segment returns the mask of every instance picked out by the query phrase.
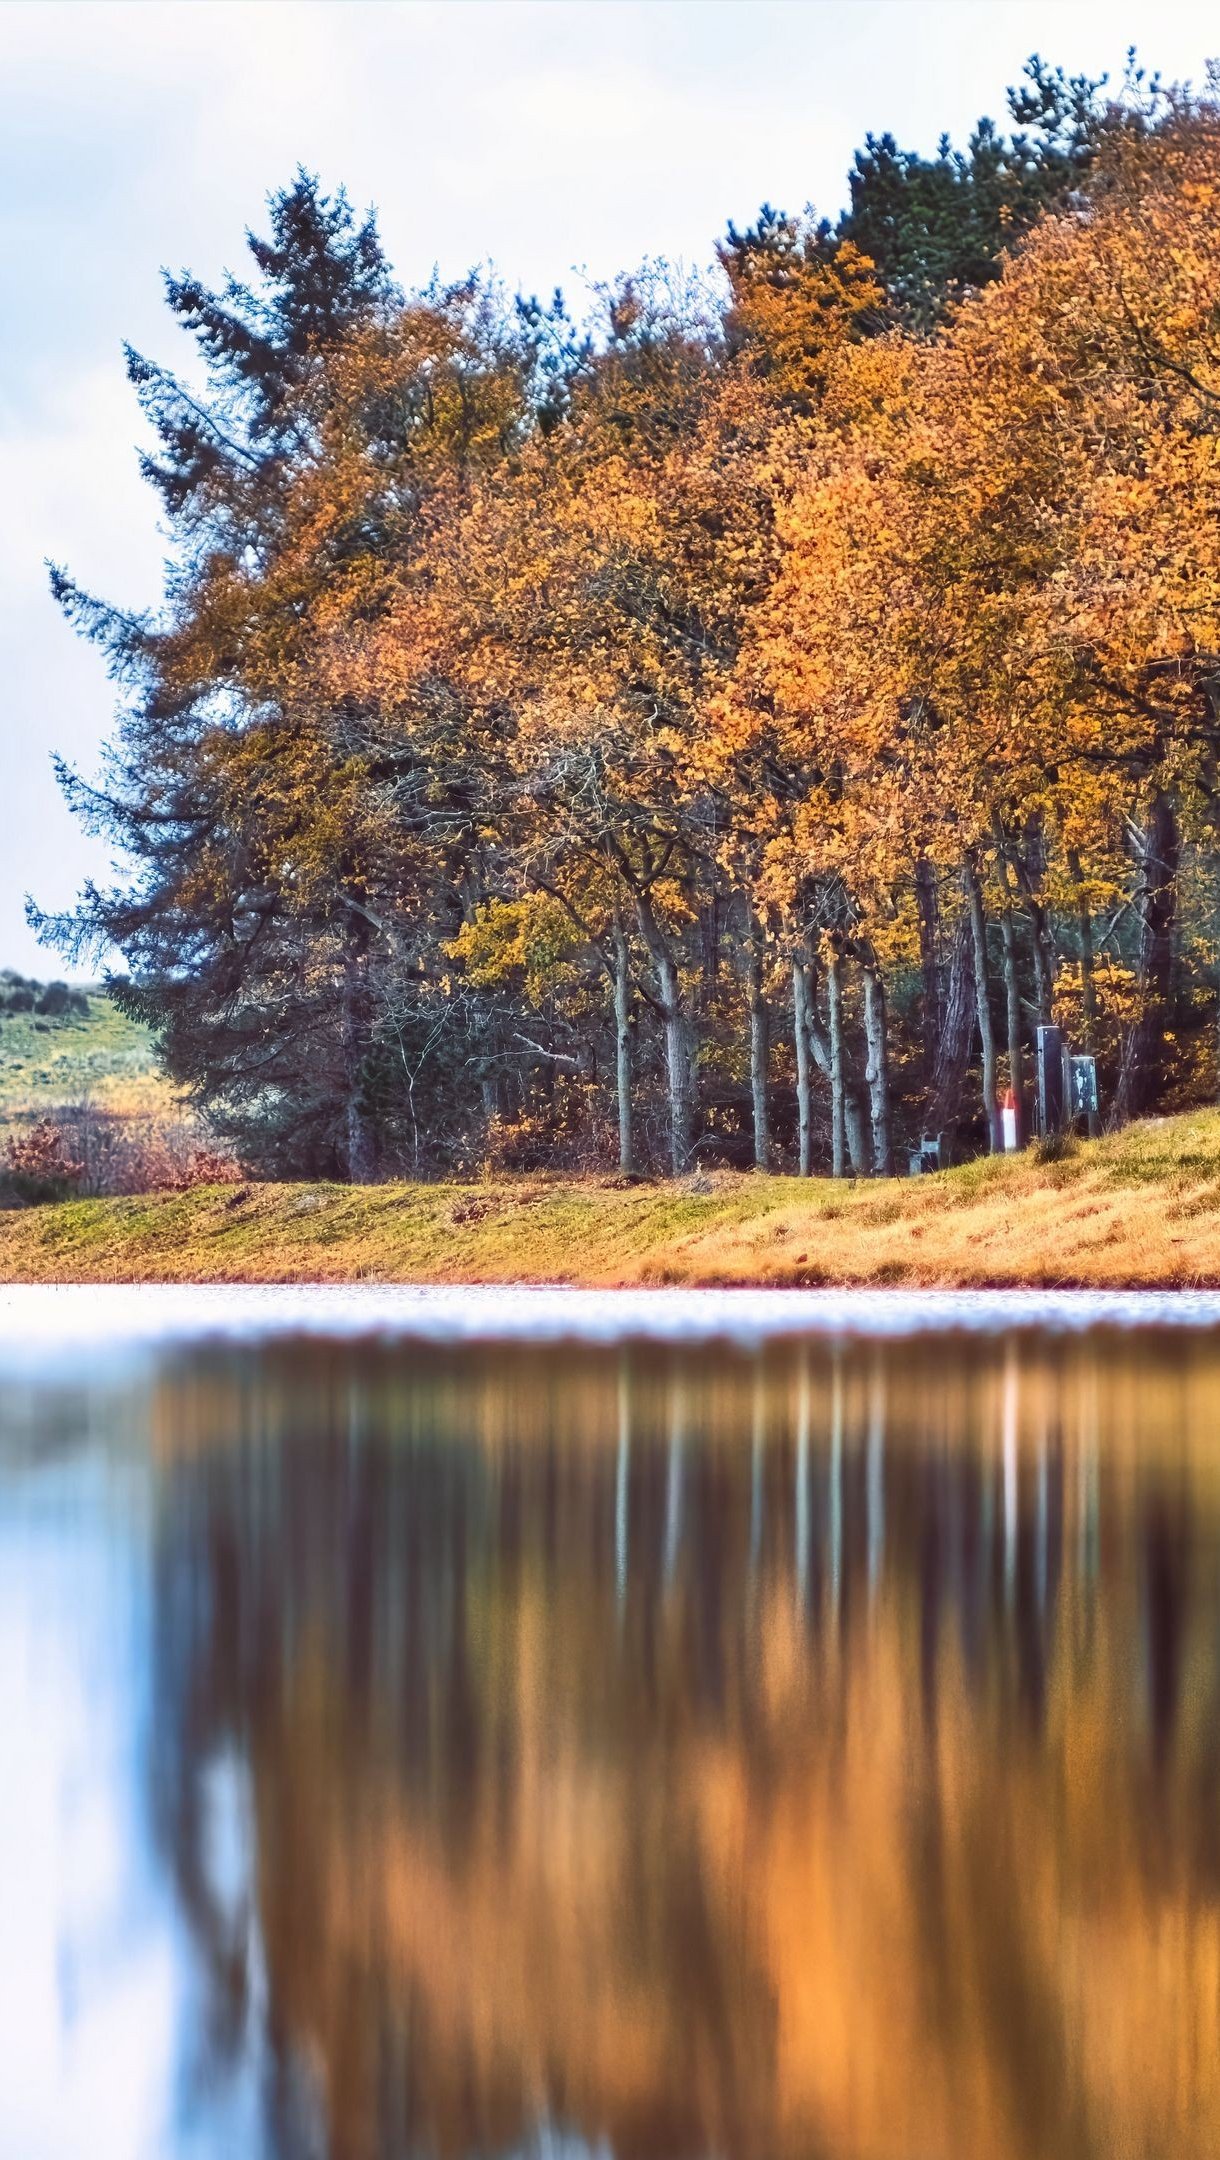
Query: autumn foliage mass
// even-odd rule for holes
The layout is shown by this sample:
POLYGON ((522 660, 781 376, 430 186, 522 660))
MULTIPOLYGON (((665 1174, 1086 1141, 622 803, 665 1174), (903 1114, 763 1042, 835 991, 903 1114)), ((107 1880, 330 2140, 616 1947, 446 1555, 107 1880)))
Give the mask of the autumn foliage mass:
POLYGON ((101 779, 62 776, 78 812, 117 843, 131 874, 42 928, 63 946, 121 952, 120 999, 157 1028, 166 1064, 251 1165, 282 1175, 433 1175, 478 1164, 685 1170, 702 1160, 887 1174, 925 1132, 995 1146, 996 1102, 1011 1087, 1030 1132, 1033 1030, 1052 1018, 1100 1061, 1103 1115, 1114 1121, 1215 1096, 1220 923, 1220 109, 1214 92, 1167 92, 1134 74, 1118 94, 1032 64, 1006 134, 982 128, 966 152, 924 161, 870 137, 837 225, 765 212, 695 280, 655 263, 593 296, 588 316, 506 295, 492 272, 403 294, 375 231, 305 174, 274 201, 249 284, 169 278, 168 302, 201 354, 207 389, 130 354, 172 550, 162 606, 132 615, 54 575, 67 614, 104 649, 121 691, 114 741, 101 779))

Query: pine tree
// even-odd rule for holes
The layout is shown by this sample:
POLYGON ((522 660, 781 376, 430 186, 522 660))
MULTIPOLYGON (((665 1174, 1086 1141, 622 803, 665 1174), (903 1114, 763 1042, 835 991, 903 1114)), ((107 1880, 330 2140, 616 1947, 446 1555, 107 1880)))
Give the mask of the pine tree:
MULTIPOLYGON (((338 1129, 358 1096, 358 1048, 342 1053, 333 1011, 361 970, 343 953, 364 938, 351 909, 346 927, 332 890, 311 893, 308 870, 288 865, 300 846, 299 806, 333 805, 343 779, 315 731, 304 731, 256 689, 272 687, 251 621, 285 539, 286 504, 301 453, 324 419, 328 361, 357 331, 384 320, 396 297, 371 216, 358 223, 343 192, 329 198, 305 172, 270 201, 270 237, 247 236, 255 279, 228 277, 217 291, 187 273, 165 278, 169 310, 193 340, 202 364, 202 391, 130 350, 127 369, 158 443, 140 462, 162 499, 170 540, 165 606, 154 613, 131 613, 86 594, 58 568, 51 585, 70 622, 101 649, 124 694, 118 733, 100 786, 60 768, 69 803, 135 867, 132 878, 109 892, 88 888, 74 917, 38 926, 75 950, 120 951, 132 973, 120 996, 159 1032, 169 1072, 224 1114, 284 1101, 298 1159, 342 1167, 353 1136, 338 1129), (291 787, 282 783, 290 746, 291 787)), ((301 593, 280 596, 286 629, 301 593)))
POLYGON ((851 205, 838 222, 835 237, 851 244, 874 264, 892 306, 905 319, 924 325, 937 319, 952 302, 998 278, 1003 252, 1021 239, 1042 212, 1064 202, 1087 178, 1108 120, 1102 96, 1106 77, 1068 76, 1035 56, 1026 64, 1024 85, 1007 93, 1013 132, 1007 135, 989 118, 979 120, 965 151, 956 150, 944 135, 933 158, 900 148, 892 134, 868 135, 849 178, 851 205))

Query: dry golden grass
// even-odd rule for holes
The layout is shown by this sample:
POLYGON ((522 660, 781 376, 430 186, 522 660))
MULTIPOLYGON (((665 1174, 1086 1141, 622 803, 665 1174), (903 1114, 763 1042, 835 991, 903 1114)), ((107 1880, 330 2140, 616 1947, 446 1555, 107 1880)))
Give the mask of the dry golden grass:
POLYGON ((252 1185, 123 1199, 78 1201, 0 1216, 0 1281, 269 1281, 564 1282, 598 1286, 654 1284, 1220 1287, 1220 1110, 1144 1123, 1076 1150, 1062 1161, 984 1159, 934 1178, 855 1185, 725 1173, 676 1185, 620 1186, 613 1181, 506 1178, 484 1184, 372 1187, 252 1185))

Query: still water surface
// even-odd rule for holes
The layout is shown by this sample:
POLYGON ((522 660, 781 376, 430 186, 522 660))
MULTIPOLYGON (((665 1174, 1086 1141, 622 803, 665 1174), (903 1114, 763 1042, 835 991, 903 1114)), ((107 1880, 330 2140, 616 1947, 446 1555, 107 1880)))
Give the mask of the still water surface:
POLYGON ((0 1370, 0 2155, 8 2160, 382 2160, 541 2154, 564 2160, 1150 2160, 1220 2151, 1220 1337, 1166 1332, 1023 1333, 976 1338, 552 1347, 297 1341, 146 1346, 134 1362, 32 1360, 0 1370))

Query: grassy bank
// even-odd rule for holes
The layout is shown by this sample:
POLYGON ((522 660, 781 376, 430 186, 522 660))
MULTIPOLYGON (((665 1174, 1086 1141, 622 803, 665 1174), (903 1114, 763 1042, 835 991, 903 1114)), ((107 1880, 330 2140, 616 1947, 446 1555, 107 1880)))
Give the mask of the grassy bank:
POLYGON ((802 1284, 1220 1286, 1220 1110, 1135 1126, 1053 1162, 982 1160, 933 1178, 855 1186, 723 1173, 682 1184, 621 1187, 608 1180, 573 1183, 527 1176, 479 1185, 346 1187, 259 1185, 110 1200, 84 1200, 0 1216, 0 1281, 554 1281, 584 1284, 802 1284))

